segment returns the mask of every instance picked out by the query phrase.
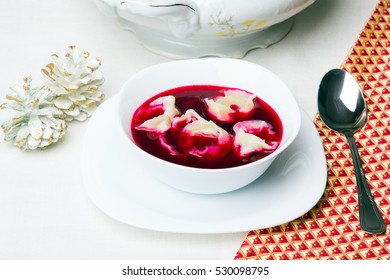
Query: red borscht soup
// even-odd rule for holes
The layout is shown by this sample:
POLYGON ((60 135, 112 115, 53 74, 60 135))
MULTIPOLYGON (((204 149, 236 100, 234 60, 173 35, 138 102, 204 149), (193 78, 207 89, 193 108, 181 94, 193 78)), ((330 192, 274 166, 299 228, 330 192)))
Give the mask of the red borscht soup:
POLYGON ((261 159, 276 150, 280 143, 283 133, 282 123, 276 112, 266 103, 252 93, 239 89, 208 85, 193 85, 174 88, 158 94, 145 102, 136 110, 133 116, 130 129, 135 143, 143 150, 161 159, 174 163, 191 167, 212 169, 233 167, 243 165, 261 159))

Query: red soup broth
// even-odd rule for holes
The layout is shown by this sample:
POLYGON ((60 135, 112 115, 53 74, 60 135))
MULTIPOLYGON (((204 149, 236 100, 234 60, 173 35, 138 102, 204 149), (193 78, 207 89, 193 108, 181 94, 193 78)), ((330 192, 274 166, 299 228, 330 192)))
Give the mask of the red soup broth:
MULTIPOLYGON (((167 96, 175 96, 175 107, 183 114, 190 109, 195 110, 200 116, 206 120, 211 120, 207 113, 205 101, 206 98, 211 99, 223 92, 227 90, 237 90, 236 88, 232 88, 209 85, 193 85, 182 87, 174 88, 160 93, 145 101, 134 113, 131 123, 130 128, 135 144, 148 153, 163 160, 177 164, 191 167, 213 169, 234 167, 250 163, 265 157, 274 151, 263 151, 256 153, 244 158, 238 157, 232 150, 223 156, 212 160, 204 159, 183 153, 176 155, 172 155, 164 148, 161 145, 156 134, 152 132, 135 128, 151 117, 150 115, 146 118, 142 112, 148 109, 150 103, 160 97, 167 96)), ((267 142, 272 141, 280 143, 283 133, 282 123, 279 116, 272 107, 256 96, 253 100, 254 104, 254 112, 247 120, 261 120, 265 121, 271 125, 274 135, 264 135, 260 137, 267 142)), ((216 124, 228 132, 229 134, 234 135, 233 127, 236 122, 230 123, 224 123, 213 120, 216 124)), ((169 131, 166 131, 168 142, 180 152, 174 139, 169 135, 169 131)), ((163 114, 163 110, 155 115, 163 114)))

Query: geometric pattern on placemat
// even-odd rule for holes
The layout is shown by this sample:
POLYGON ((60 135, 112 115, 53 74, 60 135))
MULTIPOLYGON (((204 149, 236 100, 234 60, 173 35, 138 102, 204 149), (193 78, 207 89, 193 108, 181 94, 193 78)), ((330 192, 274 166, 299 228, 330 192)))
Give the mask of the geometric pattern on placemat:
POLYGON ((349 148, 344 136, 330 130, 324 125, 317 114, 314 121, 324 146, 328 170, 328 176, 327 185, 323 196, 314 208, 301 217, 288 223, 270 228, 250 231, 236 255, 234 259, 274 259, 281 260, 304 259, 333 259, 342 260, 365 259, 390 259, 390 232, 389 228, 390 220, 390 0, 384 0, 379 2, 354 44, 341 67, 351 73, 359 83, 364 93, 369 112, 367 124, 355 136, 368 182, 374 198, 387 225, 386 233, 371 236, 360 229, 358 218, 357 193, 353 165, 349 148))

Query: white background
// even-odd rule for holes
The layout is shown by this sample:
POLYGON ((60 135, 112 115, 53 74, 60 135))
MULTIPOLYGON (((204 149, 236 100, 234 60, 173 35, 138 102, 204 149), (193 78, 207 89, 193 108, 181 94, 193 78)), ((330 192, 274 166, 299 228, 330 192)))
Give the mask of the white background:
MULTIPOLYGON (((2 140, 3 135, 0 131, 0 259, 182 259, 233 259, 247 233, 207 235, 173 234, 143 230, 117 222, 101 212, 90 201, 82 184, 80 165, 83 137, 89 122, 81 123, 71 123, 67 134, 61 142, 44 151, 34 152, 23 152, 2 140)), ((22 85, 22 77, 29 76, 38 83, 42 80, 40 69, 48 63, 52 53, 65 53, 69 45, 75 44, 81 49, 88 50, 92 56, 101 59, 106 81, 102 88, 108 98, 115 95, 128 77, 147 66, 171 60, 145 50, 130 32, 120 29, 115 20, 100 13, 92 0, 1 0, 0 5, 0 103, 4 102, 10 86, 17 84, 22 85)), ((244 59, 263 65, 278 75, 292 91, 301 107, 313 119, 317 110, 316 100, 318 84, 327 70, 340 66, 377 3, 377 0, 317 0, 314 4, 295 17, 295 24, 291 32, 280 42, 268 48, 251 51, 244 59)), ((5 121, 11 114, 7 111, 0 111, 0 122, 5 121)))

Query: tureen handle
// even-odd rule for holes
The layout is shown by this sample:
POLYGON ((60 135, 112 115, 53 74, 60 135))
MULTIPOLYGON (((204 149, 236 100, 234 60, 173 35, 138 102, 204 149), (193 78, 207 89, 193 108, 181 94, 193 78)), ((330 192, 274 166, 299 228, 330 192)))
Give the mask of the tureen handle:
POLYGON ((199 21, 199 13, 193 1, 189 0, 125 0, 119 3, 118 10, 124 10, 133 14, 151 18, 158 18, 167 22, 170 29, 174 36, 182 38, 187 37, 200 28, 199 21))

